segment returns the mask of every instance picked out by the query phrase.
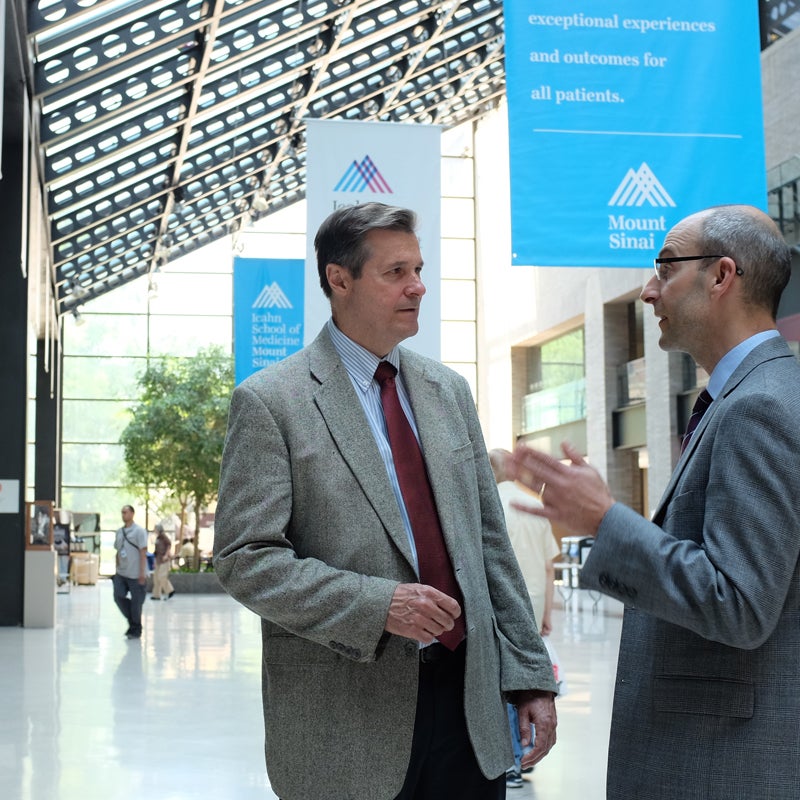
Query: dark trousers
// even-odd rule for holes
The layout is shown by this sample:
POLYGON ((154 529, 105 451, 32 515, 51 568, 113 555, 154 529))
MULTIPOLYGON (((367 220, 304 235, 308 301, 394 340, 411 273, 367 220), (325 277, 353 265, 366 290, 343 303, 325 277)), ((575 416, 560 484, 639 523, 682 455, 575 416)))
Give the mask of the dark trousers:
POLYGON ((142 631, 141 618, 142 609, 146 595, 146 587, 136 579, 114 574, 112 577, 114 601, 124 617, 128 620, 130 633, 140 635, 142 631))
POLYGON ((403 788, 395 800, 441 800, 445 798, 457 798, 461 800, 503 800, 506 796, 505 772, 496 779, 490 780, 484 777, 479 768, 468 736, 463 708, 465 660, 466 646, 463 642, 455 652, 430 663, 421 663, 416 716, 409 767, 403 788))

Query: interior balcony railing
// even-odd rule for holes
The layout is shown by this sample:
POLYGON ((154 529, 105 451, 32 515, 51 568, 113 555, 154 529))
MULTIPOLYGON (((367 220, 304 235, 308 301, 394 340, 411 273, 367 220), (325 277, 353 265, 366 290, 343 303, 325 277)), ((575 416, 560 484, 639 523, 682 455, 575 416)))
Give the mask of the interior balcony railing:
POLYGON ((646 376, 645 358, 643 357, 625 363, 619 366, 617 370, 618 398, 618 407, 623 408, 645 402, 646 398, 645 380, 646 376))
POLYGON ((771 217, 775 220, 788 244, 797 247, 800 243, 800 156, 796 155, 769 170, 767 174, 768 198, 768 210, 771 217))
POLYGON ((544 389, 524 396, 523 400, 522 417, 523 433, 531 433, 586 419, 586 386, 585 377, 553 387, 544 389))

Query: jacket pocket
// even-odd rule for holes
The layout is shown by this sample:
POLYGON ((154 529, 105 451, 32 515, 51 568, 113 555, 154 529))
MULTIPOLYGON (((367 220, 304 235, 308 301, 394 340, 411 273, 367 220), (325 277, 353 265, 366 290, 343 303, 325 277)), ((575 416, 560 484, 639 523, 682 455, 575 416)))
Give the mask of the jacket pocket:
POLYGON ((654 679, 653 690, 653 702, 655 711, 699 715, 708 715, 748 719, 753 717, 755 689, 752 683, 727 679, 674 676, 658 676, 654 679))
POLYGON ((263 659, 267 665, 283 665, 296 667, 305 666, 333 667, 342 661, 342 656, 328 648, 310 641, 294 636, 272 636, 264 641, 263 659))

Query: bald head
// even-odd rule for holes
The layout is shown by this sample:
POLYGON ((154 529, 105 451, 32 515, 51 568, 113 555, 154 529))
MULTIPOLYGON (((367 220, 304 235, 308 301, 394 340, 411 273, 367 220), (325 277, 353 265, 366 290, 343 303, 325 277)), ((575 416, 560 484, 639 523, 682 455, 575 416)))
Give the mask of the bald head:
POLYGON ((750 224, 763 227, 764 229, 777 236, 781 235, 779 229, 773 220, 764 212, 753 206, 741 204, 731 204, 710 207, 694 213, 684 218, 677 225, 691 224, 702 225, 709 218, 726 219, 732 222, 738 219, 742 220, 742 224, 750 224))

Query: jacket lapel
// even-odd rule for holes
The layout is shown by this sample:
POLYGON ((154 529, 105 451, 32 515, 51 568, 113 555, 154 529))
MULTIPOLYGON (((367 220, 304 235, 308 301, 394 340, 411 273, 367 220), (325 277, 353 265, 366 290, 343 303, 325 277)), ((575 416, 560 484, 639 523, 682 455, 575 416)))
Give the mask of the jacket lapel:
POLYGON ((735 370, 724 386, 718 398, 714 400, 696 428, 686 449, 679 459, 652 519, 656 523, 662 518, 666 506, 670 500, 681 476, 689 463, 693 452, 699 444, 704 430, 727 397, 734 392, 752 371, 761 364, 775 358, 794 357, 782 337, 775 337, 764 342, 753 349, 735 370))

